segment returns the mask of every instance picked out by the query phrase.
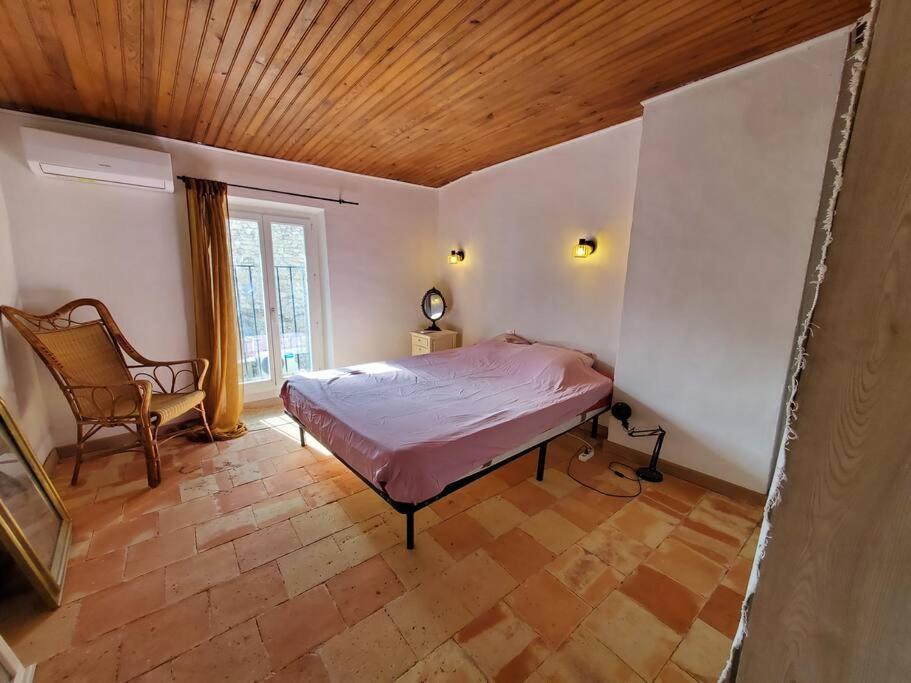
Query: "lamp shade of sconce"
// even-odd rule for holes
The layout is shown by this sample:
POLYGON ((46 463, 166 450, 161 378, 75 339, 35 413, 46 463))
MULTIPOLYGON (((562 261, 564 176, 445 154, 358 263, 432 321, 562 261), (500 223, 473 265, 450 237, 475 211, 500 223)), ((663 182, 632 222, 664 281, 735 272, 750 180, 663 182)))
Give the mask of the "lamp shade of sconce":
POLYGON ((573 247, 573 256, 576 258, 586 258, 592 254, 595 250, 596 246, 596 241, 582 238, 578 240, 578 244, 573 247))
POLYGON ((448 257, 448 264, 458 264, 464 260, 465 255, 463 250, 452 250, 448 257))

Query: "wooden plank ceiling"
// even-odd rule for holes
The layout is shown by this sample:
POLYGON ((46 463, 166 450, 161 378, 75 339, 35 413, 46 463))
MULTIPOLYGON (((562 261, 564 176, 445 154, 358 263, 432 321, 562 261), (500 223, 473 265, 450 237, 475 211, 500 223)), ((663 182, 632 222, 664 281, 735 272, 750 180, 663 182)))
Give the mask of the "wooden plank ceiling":
POLYGON ((472 171, 639 116, 644 99, 849 24, 868 9, 868 0, 119 0, 0 0, 0 105, 372 175, 438 187, 472 171))

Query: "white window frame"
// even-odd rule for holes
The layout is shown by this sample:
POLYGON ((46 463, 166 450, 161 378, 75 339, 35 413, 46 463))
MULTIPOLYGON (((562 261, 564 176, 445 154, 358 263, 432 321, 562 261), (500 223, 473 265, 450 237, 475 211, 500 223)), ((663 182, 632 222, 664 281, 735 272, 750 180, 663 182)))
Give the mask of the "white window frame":
POLYGON ((0 668, 8 674, 12 683, 30 683, 33 681, 36 668, 36 664, 32 664, 27 667, 22 664, 13 651, 3 639, 0 635, 0 668))
POLYGON ((310 318, 310 328, 311 358, 314 370, 327 369, 327 339, 323 308, 322 258, 320 230, 312 216, 269 212, 240 202, 230 202, 228 218, 255 221, 259 226, 265 304, 268 320, 266 328, 271 378, 243 384, 245 403, 277 396, 286 378, 280 375, 282 369, 273 246, 271 227, 273 223, 303 225, 307 270, 308 307, 310 318))

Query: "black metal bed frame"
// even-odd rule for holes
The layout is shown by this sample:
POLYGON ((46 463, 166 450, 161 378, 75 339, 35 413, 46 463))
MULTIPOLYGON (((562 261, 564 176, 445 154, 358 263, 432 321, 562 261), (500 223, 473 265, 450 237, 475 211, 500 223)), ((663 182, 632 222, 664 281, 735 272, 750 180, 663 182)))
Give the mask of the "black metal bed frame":
MULTIPOLYGON (((597 410, 591 418, 586 418, 573 426, 505 459, 501 460, 449 484, 437 495, 418 503, 404 503, 391 499, 386 492, 367 479, 336 454, 330 451, 335 458, 343 464, 367 486, 387 502, 395 511, 406 515, 406 546, 409 550, 414 549, 414 513, 507 464, 537 449, 539 451, 536 476, 537 481, 543 481, 548 443, 553 440, 562 436, 590 420, 592 439, 598 436, 599 417, 610 409, 610 400, 606 406, 597 410)), ((301 447, 306 447, 306 426, 293 414, 285 409, 285 413, 299 426, 301 447)))

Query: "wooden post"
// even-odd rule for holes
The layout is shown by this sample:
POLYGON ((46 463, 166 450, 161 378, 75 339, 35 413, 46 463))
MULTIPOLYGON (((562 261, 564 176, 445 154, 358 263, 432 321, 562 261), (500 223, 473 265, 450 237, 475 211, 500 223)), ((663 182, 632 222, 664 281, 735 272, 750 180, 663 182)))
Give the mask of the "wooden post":
POLYGON ((745 637, 730 676, 739 683, 770 683, 782 681, 877 682, 911 680, 911 123, 911 1, 881 0, 846 162, 824 280, 813 318, 813 333, 807 345, 807 364, 798 385, 795 433, 786 458, 780 504, 771 512, 771 532, 747 620, 745 637))

